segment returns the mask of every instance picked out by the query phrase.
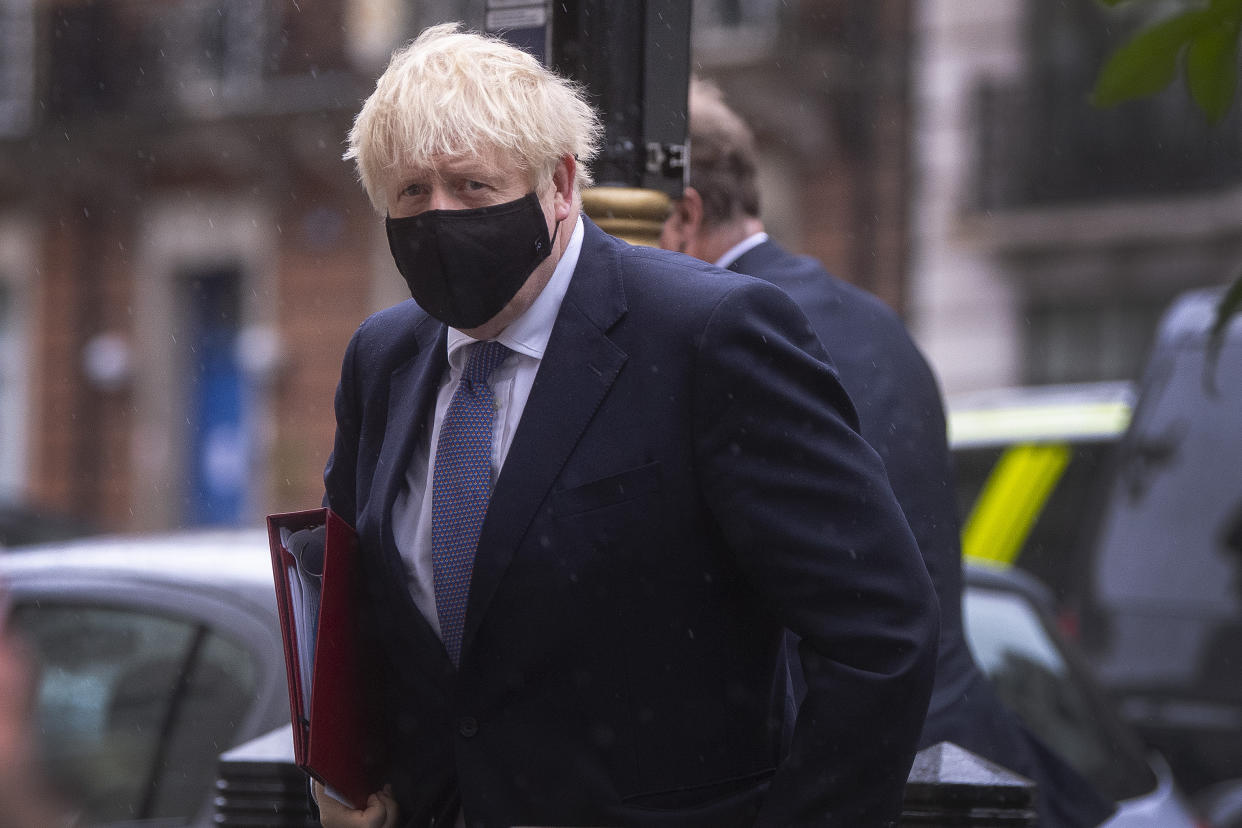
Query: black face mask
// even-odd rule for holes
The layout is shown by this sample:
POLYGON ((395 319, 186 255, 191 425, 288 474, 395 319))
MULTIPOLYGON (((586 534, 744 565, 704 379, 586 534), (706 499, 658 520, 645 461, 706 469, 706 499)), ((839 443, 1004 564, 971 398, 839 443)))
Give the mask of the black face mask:
POLYGON ((549 256, 553 245, 547 234, 546 220, 534 192, 512 202, 475 209, 427 211, 407 218, 386 218, 386 229, 392 255, 416 302, 430 315, 457 329, 471 329, 482 325, 502 310, 513 298, 539 264, 549 256))

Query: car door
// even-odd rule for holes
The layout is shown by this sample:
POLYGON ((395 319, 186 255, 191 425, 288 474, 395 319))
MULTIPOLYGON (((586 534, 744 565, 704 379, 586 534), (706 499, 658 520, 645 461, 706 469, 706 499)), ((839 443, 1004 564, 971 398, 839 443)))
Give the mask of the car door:
POLYGON ((9 624, 30 650, 37 666, 36 715, 46 764, 54 782, 82 812, 84 825, 177 826, 207 824, 218 754, 280 722, 284 697, 283 675, 272 673, 271 629, 239 602, 232 604, 221 595, 167 586, 88 580, 53 589, 17 583, 9 624))
POLYGON ((1083 642, 1104 685, 1120 700, 1120 709, 1150 743, 1162 750, 1188 791, 1242 776, 1242 582, 1242 318, 1235 319, 1216 351, 1208 343, 1219 293, 1210 291, 1185 294, 1168 310, 1145 373, 1133 419, 1119 449, 1119 460, 1094 543, 1090 614, 1084 616, 1083 642))

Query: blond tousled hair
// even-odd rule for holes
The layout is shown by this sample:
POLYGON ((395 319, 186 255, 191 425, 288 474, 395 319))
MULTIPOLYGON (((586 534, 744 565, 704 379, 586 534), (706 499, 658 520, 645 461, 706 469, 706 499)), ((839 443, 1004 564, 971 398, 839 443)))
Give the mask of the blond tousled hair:
POLYGON ((360 180, 377 211, 385 211, 384 177, 401 164, 429 168, 435 156, 483 156, 495 150, 530 174, 537 188, 550 181, 558 161, 567 153, 577 158, 575 190, 591 185, 589 163, 596 155, 602 131, 598 116, 587 102, 580 86, 551 72, 527 53, 495 37, 460 30, 459 23, 447 23, 425 29, 415 40, 396 51, 356 118, 344 158, 355 161, 360 180))

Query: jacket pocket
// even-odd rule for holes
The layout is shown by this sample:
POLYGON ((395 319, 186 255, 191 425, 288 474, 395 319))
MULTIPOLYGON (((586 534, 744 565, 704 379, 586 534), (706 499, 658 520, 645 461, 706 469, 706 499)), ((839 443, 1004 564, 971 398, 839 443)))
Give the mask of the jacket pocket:
POLYGON ((653 462, 571 488, 553 492, 550 498, 551 511, 554 517, 561 518, 595 510, 637 499, 656 491, 660 488, 660 462, 653 462))

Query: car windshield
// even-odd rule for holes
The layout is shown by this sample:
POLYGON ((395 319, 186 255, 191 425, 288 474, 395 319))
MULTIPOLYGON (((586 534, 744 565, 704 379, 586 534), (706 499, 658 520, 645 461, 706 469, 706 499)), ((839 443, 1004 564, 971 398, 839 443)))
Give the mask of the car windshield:
POLYGON ((963 523, 963 552, 969 559, 1007 566, 1015 564, 1052 588, 1059 604, 1076 605, 1088 567, 1080 549, 1085 539, 1081 530, 1096 512, 1117 444, 1112 438, 1077 442, 1068 441, 971 446, 957 449, 954 455, 958 503, 963 523))
POLYGON ((1143 756, 1142 749, 1108 709, 1085 677, 1080 665, 1074 663, 1028 599, 1012 591, 971 586, 964 594, 965 627, 972 652, 981 668, 989 676, 1002 700, 1021 717, 1027 727, 1106 795, 1115 800, 1129 799, 1152 791, 1156 781, 1143 756))

